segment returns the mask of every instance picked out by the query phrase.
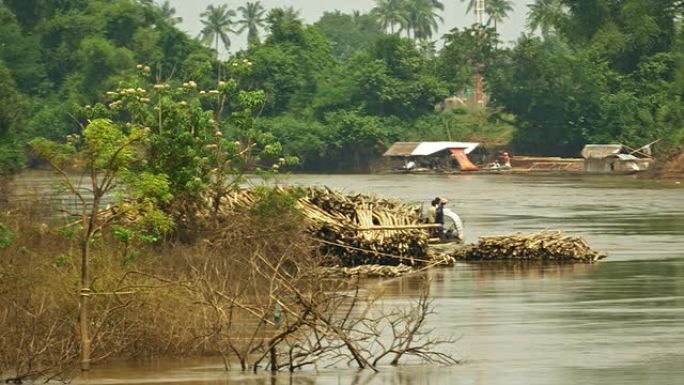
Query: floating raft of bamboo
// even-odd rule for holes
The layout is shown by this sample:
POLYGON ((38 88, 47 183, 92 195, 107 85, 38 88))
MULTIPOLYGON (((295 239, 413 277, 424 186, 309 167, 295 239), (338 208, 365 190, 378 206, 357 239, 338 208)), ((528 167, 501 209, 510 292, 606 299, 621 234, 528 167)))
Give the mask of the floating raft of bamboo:
POLYGON ((536 233, 526 234, 518 233, 506 235, 480 238, 478 243, 466 247, 456 252, 453 256, 457 260, 476 261, 511 260, 593 263, 607 257, 605 253, 595 251, 591 249, 584 239, 566 234, 560 231, 545 231, 536 233))
POLYGON ((398 277, 417 271, 412 267, 401 264, 396 266, 378 265, 362 265, 354 267, 343 267, 335 266, 322 268, 320 272, 324 277, 333 278, 364 277, 376 277, 381 278, 398 277))
MULTIPOLYGON (((401 264, 409 266, 421 265, 429 262, 428 249, 429 236, 426 227, 420 223, 420 218, 416 207, 398 201, 379 198, 374 196, 359 194, 348 195, 326 188, 308 188, 297 192, 302 197, 297 200, 297 207, 307 219, 308 229, 320 243, 320 249, 324 254, 337 257, 336 264, 346 267, 364 265, 387 265, 396 266, 401 264)), ((233 207, 242 204, 252 205, 256 198, 251 190, 242 190, 228 194, 222 200, 222 209, 233 207)))

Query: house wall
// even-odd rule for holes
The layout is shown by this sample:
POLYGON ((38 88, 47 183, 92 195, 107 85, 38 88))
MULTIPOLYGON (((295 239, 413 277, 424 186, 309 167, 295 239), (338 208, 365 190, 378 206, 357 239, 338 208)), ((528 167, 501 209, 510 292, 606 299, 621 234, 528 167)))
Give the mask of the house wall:
POLYGON ((615 162, 615 168, 614 166, 615 171, 638 171, 641 169, 636 161, 632 160, 619 160, 615 162))
POLYGON ((613 159, 606 158, 600 159, 589 158, 584 160, 584 171, 591 173, 608 173, 612 171, 611 164, 613 163, 613 159))
POLYGON ((374 170, 384 169, 385 170, 393 170, 400 169, 408 161, 412 161, 416 163, 417 168, 422 169, 448 171, 458 167, 453 164, 451 157, 445 152, 441 152, 431 156, 394 157, 384 157, 384 159, 376 164, 374 170))
POLYGON ((601 159, 595 159, 593 158, 584 160, 584 171, 591 173, 603 173, 648 170, 653 162, 647 159, 629 160, 621 160, 611 157, 601 159))
POLYGON ((644 171, 650 169, 652 161, 648 159, 637 159, 635 160, 620 160, 616 161, 614 167, 615 171, 644 171))

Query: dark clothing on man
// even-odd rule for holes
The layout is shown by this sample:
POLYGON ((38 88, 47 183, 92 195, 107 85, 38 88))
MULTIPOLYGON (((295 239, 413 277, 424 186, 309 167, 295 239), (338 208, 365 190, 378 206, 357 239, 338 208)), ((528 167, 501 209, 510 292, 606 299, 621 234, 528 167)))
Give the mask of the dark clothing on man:
POLYGON ((439 204, 436 209, 435 216, 435 223, 442 224, 443 226, 444 222, 444 214, 443 209, 444 211, 444 206, 443 204, 439 204))

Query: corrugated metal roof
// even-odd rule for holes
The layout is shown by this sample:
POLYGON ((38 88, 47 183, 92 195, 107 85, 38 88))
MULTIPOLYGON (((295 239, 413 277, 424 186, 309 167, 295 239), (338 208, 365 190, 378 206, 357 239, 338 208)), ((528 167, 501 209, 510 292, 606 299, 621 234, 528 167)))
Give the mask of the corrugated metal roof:
POLYGON ((480 143, 468 142, 398 142, 392 145, 382 156, 427 156, 449 149, 464 149, 464 153, 468 154, 478 147, 480 143))
POLYGON ((619 144, 590 144, 585 146, 581 153, 584 159, 591 159, 589 158, 597 159, 602 159, 612 155, 616 155, 620 153, 623 149, 623 145, 619 144))
POLYGON ((417 156, 424 156, 433 154, 444 150, 451 149, 463 149, 467 155, 480 145, 478 143, 466 142, 421 142, 418 147, 414 150, 412 155, 417 156))
POLYGON ((621 160, 637 160, 640 159, 631 154, 616 154, 617 158, 621 160))

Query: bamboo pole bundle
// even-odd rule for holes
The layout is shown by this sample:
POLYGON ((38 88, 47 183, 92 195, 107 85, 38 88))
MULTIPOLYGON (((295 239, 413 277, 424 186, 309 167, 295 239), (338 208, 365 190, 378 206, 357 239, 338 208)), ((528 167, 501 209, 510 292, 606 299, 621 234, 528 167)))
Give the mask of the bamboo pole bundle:
MULTIPOLYGON (((309 231, 317 238, 321 240, 320 250, 326 254, 336 256, 341 266, 353 266, 374 264, 381 265, 417 265, 428 259, 428 242, 429 238, 427 230, 420 225, 420 219, 415 207, 401 202, 360 194, 348 195, 326 188, 306 188, 296 203, 297 207, 306 219, 309 231)), ((254 205, 257 198, 252 190, 246 189, 229 193, 222 197, 219 214, 228 212, 237 206, 254 205)))
POLYGON ((396 266, 378 265, 361 265, 353 267, 327 267, 321 268, 320 273, 324 276, 331 278, 344 278, 361 276, 362 277, 381 277, 385 278, 390 277, 399 277, 415 271, 415 269, 405 265, 401 264, 396 266))
POLYGON ((542 232, 526 234, 518 233, 506 235, 480 238, 478 244, 470 245, 459 251, 454 255, 455 259, 484 261, 491 260, 527 260, 589 263, 595 262, 606 257, 605 253, 592 250, 585 240, 579 237, 570 236, 560 231, 542 231, 542 232))

